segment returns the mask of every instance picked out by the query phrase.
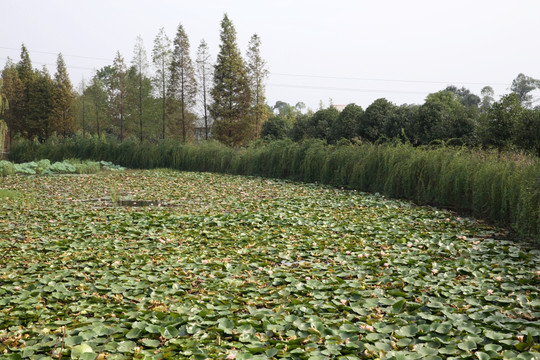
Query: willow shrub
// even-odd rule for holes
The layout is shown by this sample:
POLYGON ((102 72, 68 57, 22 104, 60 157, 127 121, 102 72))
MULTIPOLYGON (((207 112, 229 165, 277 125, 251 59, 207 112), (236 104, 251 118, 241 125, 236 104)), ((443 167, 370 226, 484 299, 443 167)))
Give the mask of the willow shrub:
POLYGON ((43 144, 27 141, 16 141, 11 148, 10 159, 15 162, 25 162, 42 159, 57 161, 73 158, 81 159, 104 160, 131 168, 169 168, 187 171, 202 171, 289 179, 297 181, 315 182, 364 191, 381 193, 391 197, 408 199, 423 204, 430 204, 467 212, 505 226, 509 226, 519 234, 540 243, 540 159, 521 155, 481 151, 464 148, 417 148, 403 144, 370 144, 354 145, 345 141, 335 145, 327 145, 324 141, 311 139, 298 143, 286 139, 269 143, 256 142, 246 148, 233 149, 216 142, 205 142, 201 144, 182 144, 172 141, 165 141, 158 144, 129 142, 119 143, 100 138, 77 138, 60 142, 56 141, 43 144))

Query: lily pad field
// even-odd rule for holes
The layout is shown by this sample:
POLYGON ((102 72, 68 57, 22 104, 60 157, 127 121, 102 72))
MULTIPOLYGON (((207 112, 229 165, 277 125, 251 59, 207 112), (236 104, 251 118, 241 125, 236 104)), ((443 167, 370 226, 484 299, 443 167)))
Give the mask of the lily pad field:
POLYGON ((540 359, 540 251, 504 238, 504 231, 455 213, 350 190, 260 178, 165 170, 129 170, 80 175, 12 176, 0 178, 0 358, 5 359, 453 359, 540 359))

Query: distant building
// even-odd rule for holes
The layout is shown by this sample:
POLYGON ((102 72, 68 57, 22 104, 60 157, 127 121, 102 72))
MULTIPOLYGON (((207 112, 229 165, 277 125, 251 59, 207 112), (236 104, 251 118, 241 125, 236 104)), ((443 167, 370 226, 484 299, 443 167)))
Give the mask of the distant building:
MULTIPOLYGON (((204 119, 198 119, 195 121, 194 134, 196 141, 200 142, 201 141, 206 140, 206 128, 204 123, 204 119)), ((213 123, 209 118, 208 131, 208 139, 212 139, 213 134, 212 133, 212 127, 213 123)))
POLYGON ((340 112, 344 110, 344 108, 348 105, 336 105, 332 104, 331 106, 340 112))

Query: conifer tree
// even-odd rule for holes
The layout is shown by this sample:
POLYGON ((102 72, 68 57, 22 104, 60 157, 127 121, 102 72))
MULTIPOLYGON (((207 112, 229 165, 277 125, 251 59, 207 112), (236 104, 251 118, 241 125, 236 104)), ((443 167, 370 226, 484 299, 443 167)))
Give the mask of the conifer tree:
POLYGON ((92 79, 90 85, 86 90, 86 92, 89 96, 93 107, 93 111, 95 118, 95 130, 98 137, 101 137, 101 132, 104 127, 103 120, 103 115, 104 109, 106 105, 106 97, 105 86, 103 82, 97 73, 92 79))
POLYGON ((25 118, 26 119, 24 132, 29 139, 36 138, 42 140, 47 139, 54 131, 50 122, 53 110, 53 101, 55 84, 45 65, 41 71, 35 71, 32 82, 30 84, 28 94, 27 110, 25 118))
POLYGON ((181 23, 178 27, 177 33, 173 43, 174 46, 170 70, 170 77, 168 86, 169 100, 169 113, 175 121, 175 125, 181 131, 182 137, 182 141, 186 142, 193 132, 194 118, 192 110, 195 100, 197 88, 194 70, 190 55, 190 47, 189 40, 181 23))
POLYGON ((170 40, 166 34, 164 28, 161 28, 154 41, 154 45, 152 55, 152 60, 156 71, 154 81, 156 90, 162 101, 162 132, 161 137, 165 140, 166 115, 167 84, 169 80, 170 76, 171 53, 170 46, 170 40))
POLYGON ((135 70, 136 80, 137 104, 138 114, 139 136, 140 142, 144 141, 143 140, 143 107, 145 95, 148 93, 146 84, 148 68, 148 63, 146 51, 144 47, 142 37, 139 35, 136 40, 134 51, 134 56, 132 61, 132 65, 135 70))
POLYGON ((265 93, 265 86, 264 82, 268 75, 268 71, 266 67, 266 63, 261 56, 260 49, 261 42, 260 37, 255 33, 250 40, 247 52, 248 72, 249 82, 251 93, 251 115, 254 126, 254 137, 259 137, 262 125, 268 118, 269 114, 268 108, 265 103, 266 102, 265 93))
POLYGON ((221 23, 221 40, 220 49, 214 69, 214 85, 211 91, 212 101, 210 112, 214 120, 214 135, 216 139, 230 146, 237 146, 246 143, 253 132, 250 120, 250 103, 251 99, 248 78, 245 64, 237 45, 235 28, 226 13, 221 23))
POLYGON ((16 67, 18 75, 21 80, 25 85, 29 85, 35 77, 35 75, 30 58, 29 53, 25 45, 23 43, 21 50, 20 60, 16 67))
POLYGON ((30 136, 27 131, 30 120, 28 116, 30 110, 29 105, 31 95, 30 94, 33 84, 36 78, 36 74, 33 69, 28 50, 23 43, 21 50, 20 61, 17 63, 16 68, 17 75, 21 82, 22 86, 22 95, 20 101, 16 107, 13 115, 16 122, 15 129, 16 133, 20 133, 24 136, 30 136))
POLYGON ((210 60, 210 56, 208 46, 204 39, 203 39, 198 47, 196 63, 196 74, 199 84, 198 88, 201 98, 203 115, 205 127, 205 139, 208 140, 209 136, 209 128, 208 103, 208 97, 209 85, 212 74, 212 68, 210 60))
POLYGON ((127 69, 123 58, 118 51, 113 63, 112 72, 109 87, 109 97, 112 117, 116 120, 119 128, 119 136, 120 142, 122 142, 125 134, 124 130, 125 126, 125 122, 127 87, 127 69))
POLYGON ((57 60, 57 70, 55 74, 53 96, 53 106, 51 116, 51 129, 64 136, 65 137, 73 132, 74 128, 74 117, 72 109, 73 107, 75 98, 73 90, 62 54, 59 54, 57 60))

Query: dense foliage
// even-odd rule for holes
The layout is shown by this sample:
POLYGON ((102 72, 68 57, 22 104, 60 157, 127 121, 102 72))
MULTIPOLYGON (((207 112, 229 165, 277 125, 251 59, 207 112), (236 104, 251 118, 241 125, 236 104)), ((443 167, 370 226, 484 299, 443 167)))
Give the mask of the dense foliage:
POLYGON ((495 240, 498 230, 451 213, 352 191, 272 180, 159 170, 106 173, 76 177, 7 177, 2 185, 16 195, 0 202, 0 210, 8 216, 0 218, 0 356, 9 359, 32 358, 111 359, 265 359, 276 358, 303 359, 429 359, 533 359, 540 355, 538 252, 507 241, 495 240), (121 207, 113 198, 126 200, 121 207))
POLYGON ((450 87, 445 90, 429 94, 423 105, 405 105, 397 106, 383 98, 376 100, 364 110, 359 105, 349 104, 340 113, 332 106, 321 109, 313 113, 303 114, 290 105, 280 102, 274 106, 274 117, 269 119, 269 124, 262 129, 261 137, 271 140, 288 137, 296 141, 309 138, 323 139, 330 143, 335 143, 342 139, 373 143, 397 140, 408 142, 416 146, 443 143, 455 145, 465 145, 472 148, 482 147, 486 149, 509 150, 525 150, 540 156, 540 107, 532 108, 521 102, 518 93, 513 93, 502 96, 498 101, 481 104, 478 97, 463 89, 450 87))
POLYGON ((194 171, 206 171, 289 179, 308 182, 317 182, 364 191, 377 192, 393 197, 409 199, 422 203, 427 203, 467 212, 511 228, 522 236, 529 237, 536 241, 540 240, 540 160, 536 157, 514 154, 445 147, 433 148, 414 147, 406 144, 371 144, 355 145, 345 140, 335 145, 328 145, 322 140, 308 140, 298 143, 288 140, 277 141, 266 144, 260 143, 241 149, 233 149, 215 142, 196 144, 182 144, 172 141, 157 144, 128 142, 120 143, 94 138, 40 144, 36 142, 22 141, 14 144, 10 156, 14 162, 25 162, 40 159, 59 161, 66 158, 105 160, 131 168, 166 168, 194 171))

